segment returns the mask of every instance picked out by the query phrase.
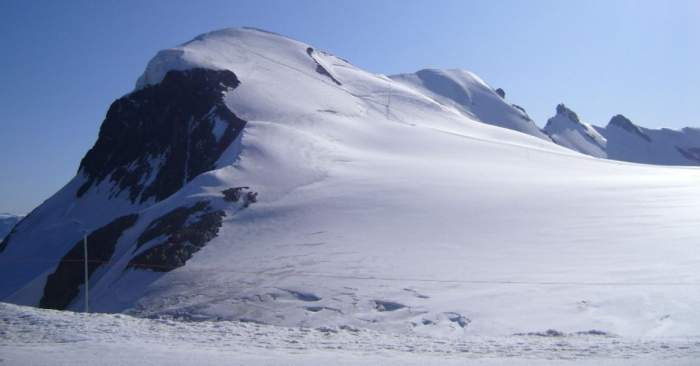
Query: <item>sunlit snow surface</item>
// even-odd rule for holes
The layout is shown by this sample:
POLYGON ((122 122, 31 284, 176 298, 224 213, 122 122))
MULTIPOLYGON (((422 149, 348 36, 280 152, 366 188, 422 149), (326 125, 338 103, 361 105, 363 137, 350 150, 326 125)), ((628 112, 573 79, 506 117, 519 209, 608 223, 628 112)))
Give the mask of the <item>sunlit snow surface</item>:
MULTIPOLYGON (((229 209, 220 234, 181 268, 165 274, 125 268, 137 230, 127 231, 117 247, 115 264, 90 280, 93 310, 192 320, 240 320, 292 327, 344 327, 400 334, 404 337, 437 336, 465 343, 465 337, 502 337, 551 329, 568 334, 593 331, 627 340, 631 337, 694 337, 700 335, 700 237, 698 208, 700 204, 700 169, 648 166, 604 160, 581 155, 541 138, 479 122, 475 117, 410 85, 362 71, 343 60, 321 52, 313 54, 342 85, 315 71, 317 64, 307 53, 307 45, 271 34, 252 30, 226 30, 206 35, 154 58, 138 86, 156 82, 171 68, 206 67, 231 69, 242 84, 226 95, 226 106, 248 122, 242 137, 218 163, 218 169, 199 176, 171 198, 142 210, 144 217, 152 219, 174 207, 205 197, 219 197, 226 187, 245 185, 260 193, 259 202, 242 211, 229 209)), ((117 213, 129 212, 128 203, 104 202, 97 191, 75 204, 69 188, 48 201, 33 220, 35 230, 55 230, 69 245, 80 239, 80 230, 70 227, 67 211, 98 226, 117 213), (101 205, 100 215, 91 215, 95 202, 101 205)), ((21 265, 22 277, 33 281, 21 288, 0 287, 11 295, 4 300, 35 305, 51 265, 33 263, 21 265)), ((30 233, 18 233, 18 242, 26 245, 9 246, 0 265, 10 265, 12 258, 47 252, 32 242, 30 233)), ((70 308, 81 309, 82 292, 70 308)))
POLYGON ((393 365, 617 365, 695 365, 700 355, 700 338, 640 338, 628 339, 592 334, 526 335, 499 337, 466 336, 456 339, 397 334, 361 329, 329 327, 319 328, 294 328, 226 321, 183 322, 164 319, 143 319, 117 314, 85 314, 35 309, 0 303, 0 363, 10 365, 192 365, 196 364, 217 365, 393 365))
POLYGON ((166 275, 151 285, 134 309, 136 313, 252 320, 281 325, 367 327, 432 334, 482 334, 497 335, 553 329, 571 333, 593 329, 620 335, 696 335, 700 327, 700 291, 700 257, 697 207, 700 202, 700 170, 636 165, 589 158, 534 137, 478 123, 414 89, 361 71, 332 56, 325 56, 334 67, 328 71, 344 84, 340 88, 313 70, 304 46, 278 37, 254 32, 228 31, 185 46, 193 59, 216 60, 240 75, 242 85, 228 96, 230 107, 250 122, 244 133, 242 154, 238 163, 211 173, 222 182, 244 182, 261 191, 261 203, 230 218, 218 237, 183 268, 166 275), (259 47, 252 53, 241 50, 252 43, 259 47), (469 320, 464 326, 453 320, 460 316, 469 320), (397 304, 389 310, 383 309, 382 302, 397 304), (257 58, 258 48, 271 54, 257 58))

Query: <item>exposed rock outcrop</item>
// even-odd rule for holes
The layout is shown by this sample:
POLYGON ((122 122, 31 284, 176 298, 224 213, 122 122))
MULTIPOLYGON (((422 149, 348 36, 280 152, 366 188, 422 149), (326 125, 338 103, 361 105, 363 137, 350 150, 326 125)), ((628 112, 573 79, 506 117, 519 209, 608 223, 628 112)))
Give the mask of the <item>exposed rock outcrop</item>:
MULTIPOLYGON (((80 286, 84 284, 84 255, 83 240, 79 239, 73 246, 68 253, 64 255, 55 271, 48 277, 40 302, 39 307, 63 310, 68 306, 78 294, 80 286)), ((110 261, 117 243, 123 232, 135 224, 139 217, 136 213, 117 218, 108 224, 92 232, 88 236, 88 275, 92 275, 99 267, 110 261)))
POLYGON ((217 235, 222 224, 222 220, 225 215, 223 211, 212 209, 208 201, 200 201, 193 205, 179 207, 153 221, 141 235, 138 239, 138 248, 156 239, 161 238, 157 243, 136 256, 130 261, 127 267, 162 272, 166 272, 182 266, 198 251, 217 235))
POLYGON ((565 116, 570 120, 576 122, 580 122, 578 115, 573 111, 567 107, 562 103, 561 103, 557 105, 556 110, 557 115, 561 115, 565 116))
POLYGON ((198 175, 214 168, 216 161, 242 130, 246 122, 239 118, 224 105, 222 95, 240 84, 234 72, 223 70, 191 69, 183 71, 169 71, 161 83, 143 88, 117 100, 112 104, 102 125, 97 142, 81 161, 80 170, 87 179, 77 191, 77 196, 81 197, 94 185, 107 179, 114 183, 113 196, 127 190, 131 202, 159 201, 169 196, 198 175))

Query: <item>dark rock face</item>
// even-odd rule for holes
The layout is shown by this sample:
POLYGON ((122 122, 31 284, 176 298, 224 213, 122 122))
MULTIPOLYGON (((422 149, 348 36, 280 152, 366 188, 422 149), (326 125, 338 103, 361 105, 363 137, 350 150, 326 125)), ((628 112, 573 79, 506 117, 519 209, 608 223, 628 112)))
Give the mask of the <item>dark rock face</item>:
POLYGON ((257 202, 257 198, 258 194, 257 192, 248 191, 244 196, 244 206, 242 207, 248 207, 250 204, 255 203, 257 202))
POLYGON ((249 187, 245 186, 241 187, 235 187, 227 189, 223 191, 222 192, 224 196, 224 200, 228 202, 238 202, 239 199, 243 196, 244 192, 244 191, 249 189, 249 187))
MULTIPOLYGON (((40 303, 39 307, 64 310, 79 293, 79 286, 84 283, 84 262, 83 241, 81 238, 61 260, 55 271, 48 277, 40 303)), ((117 218, 108 224, 94 231, 88 235, 88 275, 92 275, 98 267, 109 261, 114 252, 116 244, 123 232, 134 225, 138 219, 138 215, 133 214, 117 218)))
POLYGON ((135 257, 128 263, 127 268, 135 268, 161 272, 166 272, 182 266, 198 251, 217 235, 222 223, 222 219, 225 215, 223 211, 212 209, 207 201, 201 201, 190 207, 179 207, 153 221, 138 239, 138 247, 159 237, 166 236, 159 243, 135 257))
POLYGON ((497 95, 498 95, 502 98, 505 99, 506 94, 504 90, 501 88, 497 88, 495 91, 497 95))
POLYGON ((571 110, 562 103, 559 103, 556 108, 556 112, 557 114, 561 114, 567 116, 570 120, 578 123, 580 122, 579 118, 576 113, 571 110))
POLYGON ((87 181, 77 190, 77 196, 81 197, 94 185, 106 179, 114 183, 113 196, 127 190, 132 202, 144 202, 151 198, 159 201, 171 195, 196 176, 214 168, 214 164, 225 150, 241 132, 246 122, 236 116, 224 104, 222 99, 223 93, 239 86, 239 81, 233 72, 225 70, 191 69, 183 71, 169 71, 160 83, 134 92, 117 100, 112 104, 100 129, 98 140, 81 161, 80 169, 87 177, 87 181))
POLYGON ((643 132, 639 127, 635 125, 628 119, 622 115, 616 115, 609 121, 609 126, 616 126, 625 130, 642 138, 648 142, 651 142, 651 138, 643 132))
POLYGON ((257 202, 258 193, 253 191, 248 190, 251 188, 245 186, 243 187, 236 187, 227 189, 221 192, 224 194, 224 201, 229 202, 237 202, 241 199, 243 199, 243 208, 247 208, 251 204, 257 202))
POLYGON ((316 68, 316 72, 329 78, 335 83, 339 86, 343 84, 341 83, 336 79, 322 66, 319 63, 314 57, 313 54, 314 54, 314 50, 311 46, 306 49, 307 54, 313 59, 317 66, 316 68))

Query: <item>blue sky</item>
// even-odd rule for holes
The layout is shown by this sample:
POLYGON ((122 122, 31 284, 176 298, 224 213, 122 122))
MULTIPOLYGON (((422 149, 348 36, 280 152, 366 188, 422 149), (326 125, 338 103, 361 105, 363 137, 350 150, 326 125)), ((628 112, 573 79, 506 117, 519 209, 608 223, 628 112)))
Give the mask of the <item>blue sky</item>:
POLYGON ((492 86, 505 88, 509 100, 526 108, 538 124, 544 124, 560 101, 572 107, 585 121, 604 125, 613 114, 621 113, 645 127, 700 126, 700 117, 695 113, 700 94, 700 1, 498 1, 437 0, 355 1, 243 1, 21 1, 7 0, 0 2, 0 38, 2 42, 0 97, 0 212, 26 213, 65 184, 76 172, 80 159, 95 141, 100 124, 111 101, 130 91, 147 62, 158 50, 187 41, 198 34, 220 28, 246 25, 272 30, 332 52, 369 71, 388 74, 415 71, 422 68, 464 68, 475 72, 492 86))

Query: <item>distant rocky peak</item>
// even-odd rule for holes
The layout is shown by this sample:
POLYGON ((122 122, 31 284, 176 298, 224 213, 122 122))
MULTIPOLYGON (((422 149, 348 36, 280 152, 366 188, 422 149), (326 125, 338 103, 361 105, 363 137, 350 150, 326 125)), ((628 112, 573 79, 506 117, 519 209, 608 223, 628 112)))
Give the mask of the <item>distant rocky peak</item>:
POLYGON ((567 107, 562 103, 561 103, 557 105, 556 110, 557 115, 562 115, 564 116, 570 120, 575 122, 580 123, 580 121, 578 115, 573 111, 567 107))
POLYGON ((627 118, 623 115, 620 114, 613 116, 608 124, 615 125, 622 127, 628 127, 637 128, 637 126, 627 118))
POLYGON ((636 125, 626 117, 620 114, 613 116, 608 124, 608 127, 613 126, 618 127, 626 131, 636 135, 644 139, 649 142, 651 141, 651 138, 642 131, 641 128, 636 125))

